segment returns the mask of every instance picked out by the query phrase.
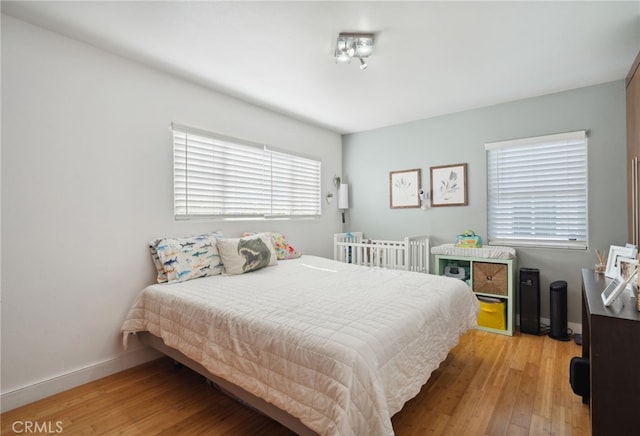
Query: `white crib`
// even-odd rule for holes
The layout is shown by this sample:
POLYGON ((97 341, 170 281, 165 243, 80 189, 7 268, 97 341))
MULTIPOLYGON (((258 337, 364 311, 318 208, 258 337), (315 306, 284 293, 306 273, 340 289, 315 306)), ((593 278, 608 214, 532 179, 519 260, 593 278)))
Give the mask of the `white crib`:
POLYGON ((364 239, 363 232, 334 233, 334 260, 366 266, 374 266, 391 269, 400 269, 425 273, 429 273, 429 256, 430 252, 429 239, 427 235, 405 237, 402 241, 376 240, 364 239))

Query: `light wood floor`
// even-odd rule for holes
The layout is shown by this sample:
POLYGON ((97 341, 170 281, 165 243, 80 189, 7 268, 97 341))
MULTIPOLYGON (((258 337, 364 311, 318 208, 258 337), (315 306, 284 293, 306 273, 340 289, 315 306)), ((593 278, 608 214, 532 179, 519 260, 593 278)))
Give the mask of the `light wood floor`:
MULTIPOLYGON (((588 407, 570 390, 568 369, 570 357, 580 354, 580 347, 573 342, 559 342, 545 336, 517 335, 510 337, 475 330, 466 334, 418 395, 392 418, 396 435, 466 435, 571 435, 578 436, 590 434, 588 407)), ((187 369, 176 370, 170 360, 165 358, 105 378, 8 412, 1 415, 1 435, 34 434, 25 432, 24 421, 63 435, 119 434, 124 435, 291 435, 286 428, 236 402, 205 383, 203 378, 187 369)))

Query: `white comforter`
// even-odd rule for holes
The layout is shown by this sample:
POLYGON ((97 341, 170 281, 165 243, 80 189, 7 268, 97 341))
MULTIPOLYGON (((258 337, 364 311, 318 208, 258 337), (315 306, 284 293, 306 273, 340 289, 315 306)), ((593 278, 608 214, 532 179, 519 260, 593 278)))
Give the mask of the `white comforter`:
POLYGON ((180 283, 152 285, 141 292, 130 310, 122 329, 126 338, 130 332, 148 331, 218 375, 295 416, 311 429, 322 435, 393 435, 391 416, 400 410, 406 401, 414 397, 465 331, 476 325, 478 302, 470 288, 460 280, 418 273, 357 266, 311 256, 304 256, 298 259, 281 261, 275 266, 237 276, 214 276, 180 283))

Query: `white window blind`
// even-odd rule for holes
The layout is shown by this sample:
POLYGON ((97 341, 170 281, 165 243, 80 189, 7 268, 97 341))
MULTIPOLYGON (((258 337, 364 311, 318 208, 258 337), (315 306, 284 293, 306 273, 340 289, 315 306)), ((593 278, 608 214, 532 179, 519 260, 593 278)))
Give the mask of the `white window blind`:
POLYGON ((567 133, 484 144, 487 154, 488 242, 495 245, 521 245, 530 246, 585 249, 587 245, 588 214, 587 205, 588 168, 587 157, 587 140, 585 131, 567 133))
POLYGON ((321 214, 321 165, 319 161, 272 150, 265 146, 173 125, 174 158, 174 212, 177 219, 195 217, 284 217, 317 216, 321 214))

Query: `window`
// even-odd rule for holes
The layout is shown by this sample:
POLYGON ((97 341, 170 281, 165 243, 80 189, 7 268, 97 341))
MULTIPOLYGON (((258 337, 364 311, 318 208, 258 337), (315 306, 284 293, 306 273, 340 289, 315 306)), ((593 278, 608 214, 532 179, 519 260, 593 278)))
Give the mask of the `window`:
POLYGON ((174 212, 177 219, 197 217, 287 217, 319 216, 321 212, 321 162, 269 149, 265 146, 173 125, 174 158, 174 212))
POLYGON ((487 156, 488 242, 495 245, 522 245, 529 246, 585 249, 587 244, 587 141, 585 131, 568 133, 485 144, 487 156))

